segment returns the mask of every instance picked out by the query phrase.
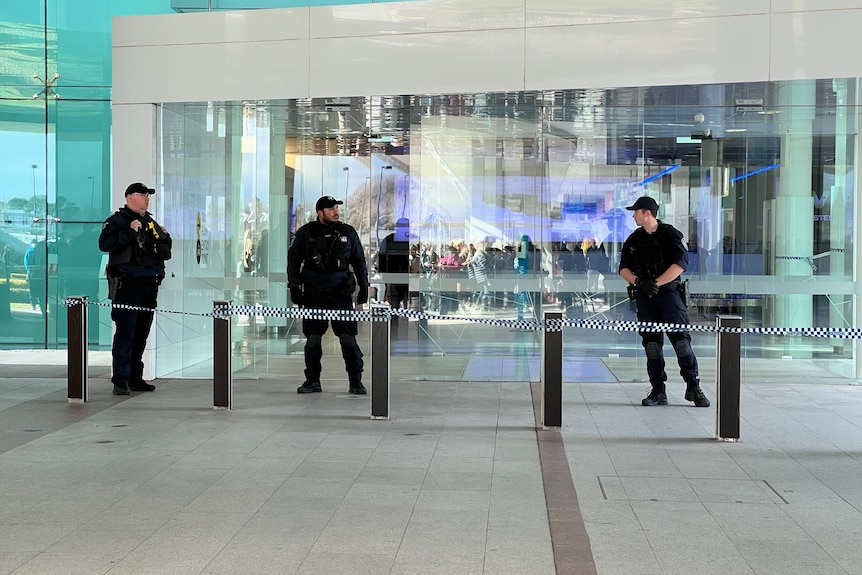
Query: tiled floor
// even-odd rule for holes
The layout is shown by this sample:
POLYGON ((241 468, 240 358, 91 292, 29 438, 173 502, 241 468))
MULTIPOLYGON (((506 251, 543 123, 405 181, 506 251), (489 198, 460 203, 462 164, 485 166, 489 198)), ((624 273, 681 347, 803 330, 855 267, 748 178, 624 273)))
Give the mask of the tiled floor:
MULTIPOLYGON (((91 354, 90 402, 83 405, 66 402, 64 356, 47 352, 0 352, 0 574, 399 574, 777 574, 862 574, 862 387, 832 384, 812 362, 794 361, 788 383, 772 383, 775 374, 757 363, 746 364, 745 373, 770 375, 745 379, 742 391, 742 442, 715 441, 715 408, 695 409, 682 399, 683 384, 670 382, 668 407, 642 408, 642 364, 617 358, 566 367, 566 377, 596 379, 564 383, 564 427, 559 430, 535 430, 533 386, 516 382, 434 380, 433 368, 393 360, 390 420, 370 420, 368 397, 349 397, 344 381, 323 379, 323 394, 296 395, 296 377, 235 381, 233 411, 213 411, 210 381, 162 380, 156 392, 117 397, 110 395, 105 354, 91 354)), ((273 372, 298 373, 300 358, 283 359, 273 372)), ((447 362, 447 379, 473 368, 465 356, 459 365, 447 362)), ((332 377, 340 373, 339 360, 332 359, 332 377)))

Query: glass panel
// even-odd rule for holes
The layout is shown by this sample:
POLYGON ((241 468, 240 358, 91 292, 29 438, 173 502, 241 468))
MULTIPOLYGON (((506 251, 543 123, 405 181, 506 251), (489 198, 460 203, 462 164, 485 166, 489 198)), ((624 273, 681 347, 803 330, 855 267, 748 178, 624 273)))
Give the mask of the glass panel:
MULTIPOLYGON (((56 232, 57 257, 56 284, 49 278, 54 300, 61 304, 68 296, 88 296, 90 301, 107 303, 107 288, 103 271, 108 258, 98 250, 98 238, 102 222, 113 209, 109 204, 110 144, 110 104, 105 90, 102 101, 90 101, 76 98, 78 90, 64 87, 63 94, 68 97, 53 101, 48 105, 54 110, 52 123, 57 129, 55 157, 56 173, 64 175, 49 201, 49 224, 56 232)), ((93 349, 107 349, 110 345, 112 331, 108 307, 90 307, 89 342, 93 349)), ((59 304, 56 322, 49 329, 56 330, 49 339, 49 347, 65 345, 67 336, 66 313, 59 304)))
POLYGON ((0 60, 19 64, 12 66, 3 66, 0 72, 0 204, 3 214, 3 224, 0 230, 0 249, 2 253, 2 273, 0 277, 0 347, 45 347, 46 333, 43 313, 47 310, 47 286, 45 282, 48 254, 45 231, 45 215, 47 180, 46 151, 48 146, 45 101, 32 99, 41 88, 33 73, 45 77, 45 49, 44 4, 30 2, 4 7, 4 21, 0 27, 0 60))
MULTIPOLYGON (((506 373, 509 379, 538 379, 538 334, 517 329, 501 330, 481 329, 478 325, 444 318, 452 317, 536 319, 547 297, 546 202, 538 160, 542 143, 537 135, 539 111, 534 93, 431 96, 412 99, 412 111, 393 109, 393 99, 379 99, 380 118, 402 121, 389 128, 393 141, 381 144, 381 210, 372 214, 372 221, 381 223, 384 235, 405 233, 398 220, 409 220, 408 234, 419 262, 425 261, 420 277, 414 276, 408 306, 440 318, 401 327, 394 333, 401 354, 445 355, 450 366, 460 365, 457 375, 447 370, 438 377, 497 378, 506 373)), ((385 266, 393 258, 381 252, 382 274, 378 291, 391 295, 392 283, 386 282, 385 266)))
MULTIPOLYGON (((61 304, 67 295, 87 295, 97 299, 104 296, 100 278, 101 256, 94 242, 88 243, 112 208, 109 204, 110 144, 111 16, 127 13, 129 9, 109 0, 63 1, 4 4, 0 30, 0 61, 12 63, 0 69, 0 202, 4 223, 0 238, 0 249, 5 250, 4 269, 9 272, 0 275, 0 347, 53 347, 65 345, 65 311, 61 304), (27 267, 33 267, 28 275, 23 259, 29 251, 27 267)), ((91 348, 110 346, 111 325, 107 308, 91 309, 90 338, 91 348)), ((131 13, 170 13, 169 0, 143 0, 135 3, 131 13)))
MULTIPOLYGON (((162 189, 158 205, 160 221, 170 232, 174 240, 171 268, 180 271, 163 283, 160 292, 160 306, 166 309, 181 309, 187 312, 204 314, 212 312, 214 300, 233 300, 234 281, 233 230, 230 220, 233 191, 233 151, 240 139, 234 135, 239 122, 235 106, 166 105, 160 109, 160 154, 157 159, 162 189)), ((178 316, 167 320, 173 325, 164 335, 156 369, 157 375, 177 377, 210 377, 212 373, 212 321, 196 316, 178 316)))
MULTIPOLYGON (((601 159, 579 171, 589 175, 574 185, 576 207, 565 197, 561 212, 582 213, 564 218, 594 226, 603 211, 618 209, 643 194, 654 196, 661 206, 660 218, 683 230, 691 252, 689 269, 696 307, 692 308, 691 323, 712 325, 716 313, 739 313, 749 328, 853 325, 851 304, 855 290, 845 254, 851 251, 852 229, 852 181, 833 173, 847 174, 854 161, 848 155, 858 120, 856 109, 826 103, 847 102, 856 84, 838 80, 776 85, 764 83, 718 86, 645 88, 606 91, 604 108, 587 108, 591 93, 555 93, 550 130, 573 142, 557 152, 575 157, 604 150, 603 133, 610 132, 607 166, 601 159), (613 116, 614 126, 600 129, 594 137, 583 126, 597 116, 613 116), (591 186, 600 187, 600 172, 608 173, 607 198, 590 195, 591 186), (835 178, 841 182, 840 198, 833 196, 835 178), (836 220, 828 213, 834 209, 841 215, 836 220), (613 105, 636 101, 635 107, 613 105)), ((765 335, 744 351, 749 358, 848 358, 853 352, 847 341, 765 335)), ((714 356, 714 337, 697 333, 693 337, 698 356, 714 356)), ((585 309, 576 294, 563 295, 575 316, 594 314, 594 308, 585 309)), ((622 349, 639 356, 637 336, 627 344, 611 350, 613 358, 622 349)), ((827 368, 846 373, 851 364, 834 360, 827 368)), ((625 236, 631 231, 632 222, 626 215, 620 220, 625 236)), ((618 278, 613 278, 619 301, 624 301, 618 278)), ((566 263, 576 269, 580 262, 579 255, 566 263)), ((615 317, 634 319, 633 309, 628 311, 615 317)))
MULTIPOLYGON (((627 322, 637 319, 617 269, 622 243, 635 227, 627 206, 642 194, 654 197, 660 205, 659 217, 682 231, 689 250, 690 322, 711 327, 718 313, 739 313, 746 328, 853 326, 856 285, 852 282, 855 142, 858 120, 855 79, 804 83, 660 87, 535 93, 398 96, 184 106, 176 109, 176 126, 163 121, 165 149, 181 164, 174 187, 188 186, 192 164, 207 184, 223 187, 223 243, 209 242, 211 252, 229 254, 216 273, 222 284, 210 294, 227 293, 243 305, 288 305, 283 273, 288 232, 316 217, 312 205, 322 193, 345 199, 342 217, 359 231, 372 269, 372 295, 400 309, 393 324, 392 352, 415 362, 416 373, 446 379, 537 381, 540 334, 513 322, 540 319, 543 311, 562 311, 571 322, 566 331, 566 378, 584 381, 646 381, 640 337, 627 322), (447 267, 443 256, 451 250, 454 257, 447 267)), ((238 370, 258 376, 285 370, 279 356, 300 358, 304 341, 297 321, 248 313, 237 323, 238 370)), ((790 358, 824 363, 843 378, 854 372, 852 340, 761 334, 747 337, 746 360, 790 358)), ((715 363, 715 334, 697 329, 691 339, 707 379, 715 363)), ((190 204, 186 192, 167 203, 190 204)), ((341 355, 334 344, 326 353, 341 355)), ((200 333, 208 352, 208 334, 200 333)))

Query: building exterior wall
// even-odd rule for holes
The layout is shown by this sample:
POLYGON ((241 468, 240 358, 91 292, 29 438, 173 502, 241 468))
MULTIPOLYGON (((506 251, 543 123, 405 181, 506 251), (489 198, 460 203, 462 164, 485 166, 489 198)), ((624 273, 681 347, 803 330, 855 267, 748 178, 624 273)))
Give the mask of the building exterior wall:
POLYGON ((684 11, 678 3, 656 0, 643 2, 590 0, 572 3, 549 0, 482 0, 468 3, 451 0, 425 0, 414 2, 115 18, 113 30, 115 105, 156 102, 323 97, 386 94, 452 93, 715 83, 861 76, 862 64, 856 56, 862 49, 862 40, 856 32, 862 24, 862 2, 808 2, 749 0, 686 2, 684 11))
MULTIPOLYGON (((752 1, 686 3, 684 11, 671 2, 579 2, 575 8, 564 2, 510 0, 463 3, 448 0, 122 18, 114 19, 114 190, 122 190, 127 182, 144 178, 145 162, 116 160, 159 149, 163 142, 157 128, 150 134, 115 129, 145 117, 157 105, 177 104, 200 116, 200 107, 215 102, 243 102, 243 113, 271 119, 257 107, 289 100, 365 97, 370 99, 412 94, 537 94, 557 90, 610 90, 641 86, 701 86, 702 100, 709 102, 718 85, 752 82, 795 83, 786 92, 814 98, 814 79, 862 77, 862 63, 857 60, 861 41, 853 31, 862 25, 862 3, 830 2, 815 3, 752 1)), ((429 145, 449 142, 445 138, 413 140, 408 175, 436 182, 459 193, 464 185, 503 170, 532 178, 541 173, 540 161, 527 159, 459 166, 460 177, 451 178, 438 167, 457 165, 457 153, 441 159, 429 145)), ((784 182, 811 172, 798 162, 813 147, 813 139, 799 136, 799 130, 811 130, 814 120, 813 100, 801 107, 790 99, 784 104, 787 120, 777 123, 793 166, 781 165, 784 182)), ((771 207, 784 234, 814 217, 803 189, 792 192, 796 203, 789 202, 790 187, 771 207)), ((804 326, 813 313, 808 303, 814 293, 794 292, 776 296, 769 313, 804 326)), ((782 244, 771 254, 779 274, 797 275, 808 268, 800 259, 817 257, 809 245, 799 251, 782 244)), ((306 200, 323 190, 328 170, 338 174, 345 168, 320 165, 320 190, 304 179, 298 196, 306 200)), ((747 277, 742 292, 774 293, 774 278, 747 277)), ((383 166, 370 161, 369 188, 383 188, 383 166)), ((859 190, 858 169, 840 167, 852 179, 848 189, 859 190)), ((233 143, 236 150, 246 145, 237 125, 233 143)), ((689 205, 668 206, 680 217, 689 213, 689 205)), ((839 294, 847 290, 843 276, 834 278, 839 294)), ((156 157, 149 180, 161 178, 156 157)), ((718 210, 723 204, 719 196, 707 200, 718 210)), ((493 126, 479 140, 494 141, 493 126)), ((535 197, 540 204, 549 198, 537 188, 535 197)), ((710 195, 709 175, 700 194, 710 195)), ((855 140, 858 124, 847 132, 855 140)), ((721 113, 720 97, 716 97, 715 111, 721 113)), ((719 216, 708 227, 723 224, 719 216)))

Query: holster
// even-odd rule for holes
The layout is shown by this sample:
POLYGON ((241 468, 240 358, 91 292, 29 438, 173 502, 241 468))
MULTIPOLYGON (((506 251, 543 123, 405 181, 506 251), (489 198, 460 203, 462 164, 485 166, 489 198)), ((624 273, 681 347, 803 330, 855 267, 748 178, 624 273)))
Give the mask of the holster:
POLYGON ((113 300, 115 299, 120 288, 122 283, 122 277, 112 275, 108 272, 106 272, 106 276, 108 284, 108 299, 113 300))
POLYGON ((341 287, 341 292, 343 295, 352 296, 352 295, 356 289, 357 285, 354 275, 350 274, 347 279, 341 287))
POLYGON ((679 282, 677 286, 677 290, 683 303, 687 307, 691 306, 690 305, 689 281, 688 279, 679 282))
POLYGON ((631 284, 629 284, 626 289, 627 289, 627 294, 629 298, 631 301, 635 301, 637 297, 637 289, 635 285, 631 284))

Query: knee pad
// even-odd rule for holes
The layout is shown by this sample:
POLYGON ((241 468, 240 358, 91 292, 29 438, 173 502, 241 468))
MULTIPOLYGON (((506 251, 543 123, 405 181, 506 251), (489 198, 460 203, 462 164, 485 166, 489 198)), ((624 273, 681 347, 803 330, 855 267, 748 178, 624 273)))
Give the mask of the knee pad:
POLYGON ((681 358, 686 357, 692 355, 693 352, 689 342, 687 339, 681 339, 674 344, 675 351, 678 357, 681 358))
POLYGON ((649 342, 646 346, 646 354, 648 359, 658 359, 662 357, 662 352, 661 345, 656 342, 649 342))

